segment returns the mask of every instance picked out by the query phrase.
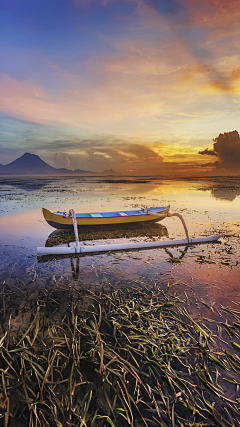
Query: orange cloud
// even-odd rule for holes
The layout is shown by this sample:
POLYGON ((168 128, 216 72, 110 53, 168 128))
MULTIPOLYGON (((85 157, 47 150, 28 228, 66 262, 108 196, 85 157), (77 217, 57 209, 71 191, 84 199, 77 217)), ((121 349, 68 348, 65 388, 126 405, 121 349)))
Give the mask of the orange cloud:
MULTIPOLYGON (((138 135, 145 141, 158 139, 171 141, 180 140, 187 153, 188 141, 190 137, 206 138, 215 132, 222 131, 222 117, 228 128, 233 128, 239 116, 233 103, 237 103, 240 92, 239 75, 240 57, 236 38, 230 41, 234 49, 234 55, 229 51, 229 40, 219 39, 217 32, 222 24, 224 5, 222 1, 204 1, 203 6, 201 2, 185 0, 190 12, 188 17, 173 23, 166 15, 158 13, 143 0, 135 0, 136 10, 131 23, 131 32, 118 38, 105 39, 111 48, 111 53, 93 52, 89 51, 87 60, 73 63, 75 72, 67 71, 62 67, 44 59, 42 63, 42 75, 49 74, 49 67, 59 84, 54 94, 35 82, 17 81, 4 74, 0 79, 0 110, 5 114, 35 123, 57 124, 79 128, 85 128, 96 134, 102 133, 127 138, 138 135), (190 46, 191 37, 181 37, 182 32, 187 28, 191 30, 194 37, 196 28, 210 28, 208 36, 204 38, 204 32, 197 36, 194 45, 205 49, 210 56, 201 60, 190 46), (225 97, 227 93, 234 93, 235 99, 225 97), (228 116, 224 116, 226 109, 230 110, 228 116)), ((234 12, 237 3, 230 1, 230 11, 234 12)), ((227 19, 231 19, 231 13, 227 12, 227 19)))
POLYGON ((239 27, 239 19, 240 15, 239 2, 238 0, 230 0, 226 2, 225 0, 203 0, 199 2, 195 0, 186 0, 186 4, 190 13, 191 18, 194 23, 201 26, 206 27, 217 29, 224 29, 230 32, 232 32, 233 27, 239 27))

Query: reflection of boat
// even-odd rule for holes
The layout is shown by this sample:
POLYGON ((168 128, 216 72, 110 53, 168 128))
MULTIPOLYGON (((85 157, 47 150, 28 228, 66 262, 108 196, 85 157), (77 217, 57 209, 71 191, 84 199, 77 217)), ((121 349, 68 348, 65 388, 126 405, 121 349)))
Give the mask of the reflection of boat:
MULTIPOLYGON (((81 242, 91 241, 98 242, 105 240, 115 241, 115 239, 142 238, 153 238, 168 237, 168 232, 166 227, 161 224, 150 222, 146 222, 139 227, 135 226, 130 226, 127 228, 122 228, 110 230, 97 230, 93 231, 85 230, 81 232, 81 242)), ((45 248, 54 248, 55 246, 64 244, 70 247, 70 243, 75 240, 74 232, 70 230, 54 230, 48 237, 45 244, 45 248)), ((58 261, 69 257, 72 271, 72 276, 74 280, 78 280, 79 276, 79 270, 80 254, 71 254, 66 255, 62 254, 58 255, 52 254, 38 256, 38 262, 42 263, 58 259, 58 261)))
MULTIPOLYGON (((81 241, 90 241, 111 240, 129 238, 141 238, 139 237, 153 238, 168 237, 168 232, 166 227, 161 224, 155 223, 150 222, 150 223, 147 222, 137 227, 136 225, 132 226, 131 225, 127 228, 118 228, 106 230, 85 230, 81 231, 81 241)), ((48 237, 45 244, 45 247, 51 247, 64 244, 69 244, 75 240, 75 238, 73 230, 54 230, 48 237)))
MULTIPOLYGON (((168 237, 168 233, 167 229, 164 225, 151 222, 144 222, 139 228, 135 225, 131 225, 127 228, 116 228, 113 230, 99 230, 91 231, 85 230, 81 232, 81 239, 83 242, 93 240, 94 242, 104 240, 110 240, 130 238, 140 238, 142 237, 151 238, 168 237)), ((54 230, 48 237, 45 244, 45 248, 53 248, 54 246, 66 244, 70 248, 70 244, 75 238, 73 230, 54 230)), ((61 255, 50 254, 37 257, 39 263, 46 262, 58 259, 58 261, 69 257, 71 267, 73 280, 79 280, 79 272, 80 254, 61 255)))
MULTIPOLYGON (((147 221, 155 222, 161 220, 156 214, 163 214, 165 215, 169 212, 170 206, 166 207, 158 207, 147 209, 135 210, 131 210, 125 211, 121 210, 113 212, 105 212, 83 213, 75 213, 78 228, 102 228, 106 227, 108 228, 112 226, 118 227, 124 225, 143 223, 147 221)), ((43 215, 48 224, 53 227, 59 229, 73 229, 73 220, 71 212, 68 214, 59 211, 55 213, 51 212, 43 207, 43 215)))

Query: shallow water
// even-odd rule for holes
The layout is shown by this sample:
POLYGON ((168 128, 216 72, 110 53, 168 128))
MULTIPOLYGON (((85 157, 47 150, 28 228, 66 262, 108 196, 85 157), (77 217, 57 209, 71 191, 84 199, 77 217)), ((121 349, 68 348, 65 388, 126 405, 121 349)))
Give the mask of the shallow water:
MULTIPOLYGON (((38 288, 50 286, 53 280, 69 284, 74 283, 92 290, 126 287, 136 284, 160 284, 165 291, 182 294, 189 305, 189 310, 195 314, 212 316, 217 315, 221 305, 240 305, 240 290, 239 285, 240 271, 239 264, 240 242, 240 178, 227 177, 217 178, 191 178, 170 180, 165 178, 113 178, 49 177, 45 178, 17 177, 0 177, 0 218, 1 252, 0 281, 14 287, 16 281, 30 287, 35 283, 38 288), (138 251, 110 253, 73 258, 68 257, 56 258, 36 257, 36 246, 64 244, 75 239, 73 233, 64 233, 55 231, 43 219, 41 208, 46 207, 53 211, 73 208, 78 212, 122 210, 156 206, 166 206, 171 204, 171 212, 178 212, 183 215, 188 227, 189 235, 193 237, 224 233, 220 243, 199 245, 186 248, 155 249, 138 251)), ((79 238, 90 244, 99 244, 161 239, 185 238, 181 222, 176 218, 167 218, 162 222, 149 226, 110 232, 81 233, 79 238)))

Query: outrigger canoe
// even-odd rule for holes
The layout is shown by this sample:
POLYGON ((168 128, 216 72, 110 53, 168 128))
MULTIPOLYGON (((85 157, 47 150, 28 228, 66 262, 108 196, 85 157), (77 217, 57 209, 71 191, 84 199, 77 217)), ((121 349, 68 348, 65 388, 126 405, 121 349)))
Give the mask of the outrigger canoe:
MULTIPOLYGON (((132 225, 148 221, 156 222, 164 218, 164 216, 169 212, 170 206, 165 207, 156 207, 147 209, 133 210, 122 210, 111 212, 76 213, 75 214, 78 228, 89 228, 96 229, 102 227, 106 227, 128 225, 132 225), (162 218, 156 215, 159 214, 163 214, 162 218)), ((72 213, 60 212, 61 211, 51 212, 43 207, 43 216, 49 225, 57 229, 73 229, 73 222, 72 213)))
POLYGON ((169 213, 170 206, 163 208, 154 208, 131 211, 123 211, 99 213, 79 214, 75 214, 75 210, 71 209, 68 215, 64 212, 52 213, 46 209, 43 209, 43 213, 46 220, 53 227, 62 229, 67 228, 74 229, 75 239, 75 244, 67 247, 37 247, 37 254, 46 255, 86 254, 87 253, 117 251, 127 250, 146 249, 160 247, 176 246, 212 242, 216 242, 223 235, 218 235, 196 238, 190 238, 188 232, 184 218, 178 213, 169 213), (99 227, 115 225, 113 226, 135 224, 147 221, 158 221, 168 217, 177 216, 181 221, 185 231, 186 239, 176 240, 144 242, 138 242, 87 246, 79 241, 78 229, 82 227, 99 227))

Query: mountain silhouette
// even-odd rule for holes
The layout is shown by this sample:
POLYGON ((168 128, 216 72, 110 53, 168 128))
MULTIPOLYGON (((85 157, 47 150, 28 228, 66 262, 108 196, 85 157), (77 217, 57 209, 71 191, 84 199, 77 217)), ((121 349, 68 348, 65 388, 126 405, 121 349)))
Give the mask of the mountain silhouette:
POLYGON ((108 169, 110 170, 105 170, 104 169, 103 174, 108 175, 121 175, 119 173, 114 171, 113 169, 108 169))
POLYGON ((6 165, 0 165, 0 174, 9 174, 32 175, 40 175, 49 174, 53 175, 64 174, 94 174, 94 172, 82 170, 78 169, 74 171, 64 168, 57 169, 49 165, 45 162, 37 155, 29 153, 25 153, 25 154, 18 158, 12 162, 6 165))

